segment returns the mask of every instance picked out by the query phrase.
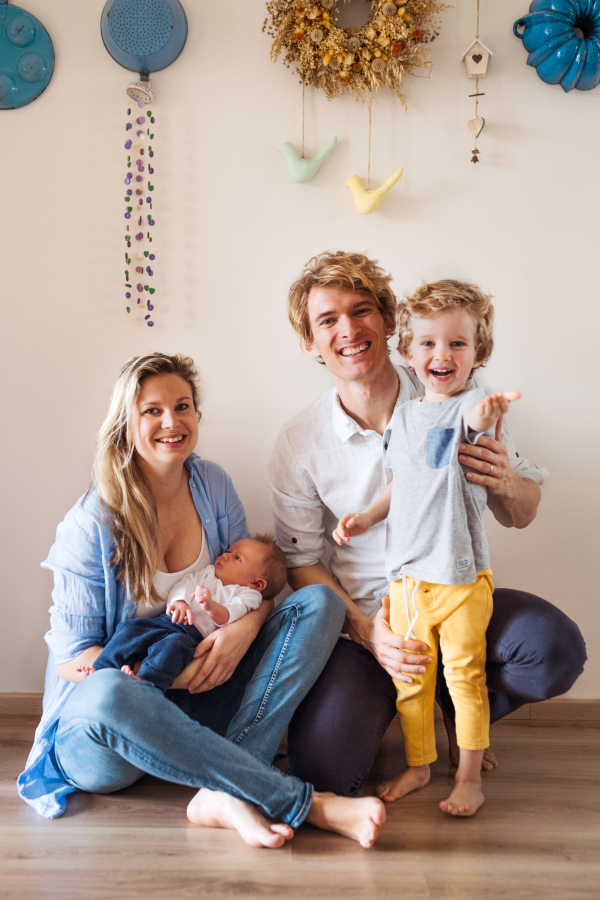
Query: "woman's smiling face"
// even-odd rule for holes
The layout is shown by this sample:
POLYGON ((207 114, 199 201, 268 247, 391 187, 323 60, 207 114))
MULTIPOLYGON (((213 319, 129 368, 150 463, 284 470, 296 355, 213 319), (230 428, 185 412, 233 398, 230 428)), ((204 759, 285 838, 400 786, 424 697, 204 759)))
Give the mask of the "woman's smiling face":
POLYGON ((140 459, 154 468, 163 468, 174 463, 181 464, 195 448, 198 436, 198 423, 189 384, 176 374, 166 374, 145 378, 136 401, 133 428, 133 437, 135 449, 140 459))

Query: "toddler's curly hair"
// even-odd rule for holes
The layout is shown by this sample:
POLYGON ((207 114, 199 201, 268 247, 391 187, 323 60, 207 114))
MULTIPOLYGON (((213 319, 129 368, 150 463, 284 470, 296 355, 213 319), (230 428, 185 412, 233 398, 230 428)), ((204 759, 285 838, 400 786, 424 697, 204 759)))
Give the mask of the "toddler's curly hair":
POLYGON ((482 367, 490 359, 493 348, 493 332, 494 310, 491 295, 484 293, 477 284, 449 279, 429 283, 424 280, 412 294, 404 294, 399 302, 398 313, 399 334, 398 351, 405 359, 409 354, 412 337, 411 317, 430 318, 445 310, 464 309, 472 316, 476 324, 475 338, 476 360, 482 367))

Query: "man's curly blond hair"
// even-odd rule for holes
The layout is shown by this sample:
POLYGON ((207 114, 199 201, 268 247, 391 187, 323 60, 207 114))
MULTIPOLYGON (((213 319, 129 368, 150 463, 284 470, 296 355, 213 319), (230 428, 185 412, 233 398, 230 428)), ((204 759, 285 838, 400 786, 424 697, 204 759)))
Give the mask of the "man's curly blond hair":
POLYGON ((484 293, 477 284, 447 279, 432 283, 422 282, 413 294, 403 294, 398 307, 399 338, 397 351, 405 358, 410 355, 410 346, 413 336, 411 325, 411 317, 430 318, 446 310, 465 309, 474 320, 476 325, 475 336, 476 362, 482 366, 490 359, 493 348, 493 332, 494 310, 491 295, 484 293))
POLYGON ((288 314, 290 322, 304 348, 309 347, 313 340, 308 311, 308 296, 312 288, 333 286, 344 287, 352 291, 366 294, 376 300, 380 312, 385 323, 391 327, 394 325, 397 311, 397 299, 390 286, 393 277, 377 265, 378 261, 372 260, 362 253, 348 253, 341 251, 327 251, 312 258, 305 266, 301 275, 291 286, 288 297, 288 314))

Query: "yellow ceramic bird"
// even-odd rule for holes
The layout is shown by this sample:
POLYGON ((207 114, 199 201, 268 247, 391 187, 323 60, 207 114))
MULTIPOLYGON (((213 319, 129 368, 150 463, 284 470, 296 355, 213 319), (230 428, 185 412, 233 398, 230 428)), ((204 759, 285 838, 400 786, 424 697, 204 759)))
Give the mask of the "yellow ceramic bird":
POLYGON ((367 190, 358 175, 351 176, 344 184, 351 190, 356 208, 359 212, 365 215, 371 214, 379 205, 383 197, 400 178, 403 172, 403 167, 397 171, 381 186, 377 189, 373 190, 367 190))

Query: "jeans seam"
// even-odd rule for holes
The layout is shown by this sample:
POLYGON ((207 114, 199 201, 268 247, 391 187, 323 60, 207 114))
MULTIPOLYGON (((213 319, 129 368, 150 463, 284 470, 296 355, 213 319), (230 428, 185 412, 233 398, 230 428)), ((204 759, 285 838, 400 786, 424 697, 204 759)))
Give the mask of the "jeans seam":
MULTIPOLYGON (((183 774, 188 779, 188 783, 176 779, 174 783, 186 783, 190 786, 197 788, 193 773, 184 773, 182 769, 174 768, 156 760, 158 759, 141 748, 138 744, 128 739, 128 744, 139 756, 141 761, 151 763, 161 774, 167 780, 173 782, 174 778, 181 779, 183 774)), ((82 725, 88 726, 92 725, 111 737, 121 738, 120 733, 107 726, 88 719, 76 719, 62 733, 66 734, 82 725)), ((220 792, 225 791, 235 796, 235 786, 228 786, 226 790, 222 784, 207 779, 199 786, 220 792)), ((75 782, 69 780, 70 784, 80 790, 88 791, 81 787, 75 782)), ((132 765, 145 772, 142 767, 127 760, 132 765)), ((238 794, 238 799, 248 802, 242 795, 238 794)))
POLYGON ((292 635, 297 623, 300 614, 298 605, 294 604, 296 614, 293 618, 277 660, 255 717, 253 721, 241 732, 235 740, 234 744, 239 745, 255 725, 259 723, 262 718, 279 672, 292 635))

